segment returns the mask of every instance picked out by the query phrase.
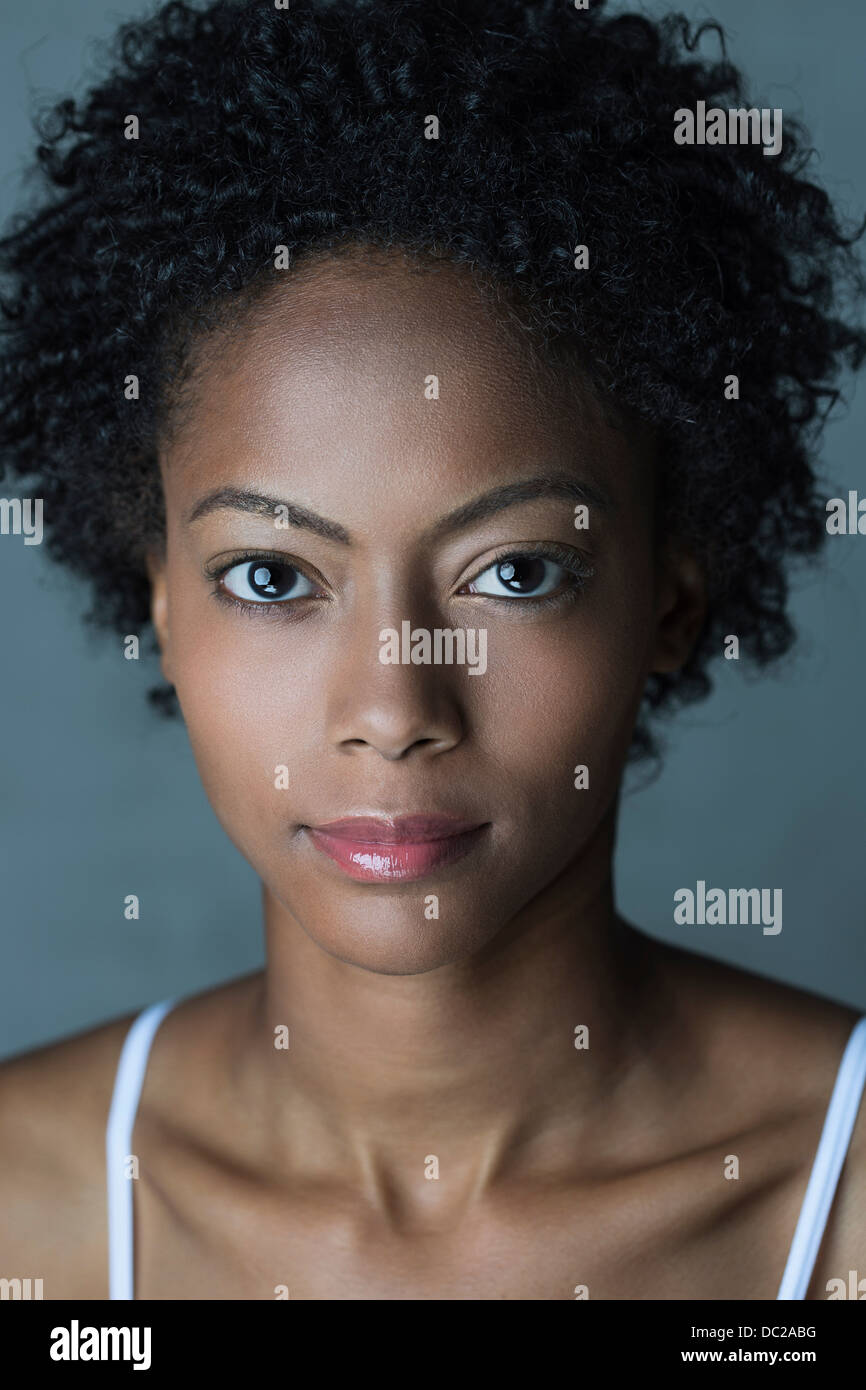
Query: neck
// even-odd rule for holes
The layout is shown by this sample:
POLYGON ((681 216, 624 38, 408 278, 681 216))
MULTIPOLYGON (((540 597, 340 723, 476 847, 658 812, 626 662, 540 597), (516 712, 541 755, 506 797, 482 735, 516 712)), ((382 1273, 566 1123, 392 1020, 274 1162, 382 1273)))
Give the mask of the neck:
POLYGON ((546 1150, 567 1140, 577 1154, 616 1092, 646 1060, 643 1027, 652 994, 652 944, 615 915, 611 871, 615 818, 614 810, 589 846, 547 889, 506 923, 490 945, 471 957, 416 976, 379 975, 333 957, 312 940, 289 911, 264 890, 268 964, 252 998, 248 1040, 241 1069, 243 1085, 277 1145, 299 1163, 302 1151, 380 1196, 388 1174, 420 1171, 431 1155, 446 1163, 462 1198, 475 1196, 505 1171, 544 1161, 546 1150), (288 1050, 274 1046, 275 1029, 288 1028, 288 1050))

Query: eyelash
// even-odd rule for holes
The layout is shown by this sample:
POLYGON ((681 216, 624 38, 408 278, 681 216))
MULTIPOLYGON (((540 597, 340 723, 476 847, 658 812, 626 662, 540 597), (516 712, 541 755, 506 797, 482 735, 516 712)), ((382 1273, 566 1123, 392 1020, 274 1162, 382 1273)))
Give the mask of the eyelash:
MULTIPOLYGON (((532 557, 547 559, 559 565, 570 579, 569 586, 559 592, 539 597, 506 598, 501 596, 481 594, 465 596, 508 606, 538 609, 573 602, 595 572, 574 549, 554 543, 527 544, 517 549, 503 548, 460 587, 473 583, 489 570, 510 560, 532 557)), ((231 606, 249 616, 262 616, 270 610, 292 610, 300 600, 253 603, 239 598, 221 587, 221 580, 228 572, 239 565, 256 563, 280 565, 295 570, 313 584, 318 583, 298 563, 279 553, 257 551, 238 555, 229 562, 205 569, 206 576, 212 585, 211 594, 218 601, 231 606)))
POLYGON ((212 584, 211 597, 251 617, 270 616, 271 610, 276 610, 284 618, 298 604, 298 600, 293 600, 255 603, 241 599, 221 587, 221 581, 228 572, 237 566, 254 563, 279 565, 296 571, 313 584, 319 584, 299 563, 278 552, 255 551, 237 555, 229 562, 205 568, 205 575, 212 584))
POLYGON ((501 604, 513 608, 530 608, 537 609, 557 606, 575 601, 595 572, 579 553, 571 548, 553 542, 549 543, 526 544, 513 549, 503 548, 468 580, 466 584, 473 583, 490 569, 511 560, 534 557, 551 560, 562 568, 571 581, 562 591, 538 597, 508 598, 492 595, 466 595, 471 598, 482 598, 485 602, 501 604))

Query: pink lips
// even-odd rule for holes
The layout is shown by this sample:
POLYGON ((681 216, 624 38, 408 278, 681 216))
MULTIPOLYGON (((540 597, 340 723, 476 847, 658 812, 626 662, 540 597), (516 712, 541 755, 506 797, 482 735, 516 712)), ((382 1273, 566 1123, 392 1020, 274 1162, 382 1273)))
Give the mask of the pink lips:
POLYGON ((346 818, 316 827, 306 827, 308 835, 316 847, 326 854, 351 878, 372 882, 409 881, 422 878, 431 872, 463 857, 474 845, 485 825, 439 815, 405 815, 387 820, 369 817, 346 818))

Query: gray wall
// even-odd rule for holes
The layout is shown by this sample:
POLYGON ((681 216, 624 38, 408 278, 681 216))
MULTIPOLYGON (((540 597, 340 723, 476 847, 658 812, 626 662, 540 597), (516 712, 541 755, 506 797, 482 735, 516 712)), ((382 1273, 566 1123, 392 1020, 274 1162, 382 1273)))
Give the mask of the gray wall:
MULTIPOLYGON (((203 795, 181 723, 163 723, 145 704, 144 692, 157 676, 153 665, 122 660, 118 641, 86 630, 79 619, 87 594, 18 537, 0 537, 0 618, 6 675, 0 690, 0 861, 3 911, 0 1053, 7 1054, 54 1039, 166 995, 197 990, 262 964, 260 901, 256 877, 221 831, 203 795), (141 898, 141 920, 126 922, 122 900, 130 892, 141 898)), ((657 935, 859 1006, 866 1006, 863 669, 866 537, 830 539, 822 567, 798 585, 793 613, 803 635, 796 653, 779 674, 752 682, 734 662, 719 665, 716 695, 669 725, 670 748, 661 778, 624 798, 617 863, 618 905, 629 918, 657 935), (783 888, 784 930, 766 937, 758 926, 673 926, 673 892, 702 878, 708 885, 783 888)), ((820 155, 819 174, 844 211, 860 217, 866 208, 866 164, 863 154, 866 6, 859 0, 713 0, 709 5, 686 0, 681 8, 692 17, 717 16, 729 31, 731 57, 753 78, 756 103, 804 114, 820 155)), ((15 206, 30 135, 28 112, 33 97, 80 89, 94 41, 143 8, 132 0, 2 0, 0 10, 0 217, 15 206)), ((844 488, 864 487, 865 392, 862 384, 825 438, 824 472, 844 488)))

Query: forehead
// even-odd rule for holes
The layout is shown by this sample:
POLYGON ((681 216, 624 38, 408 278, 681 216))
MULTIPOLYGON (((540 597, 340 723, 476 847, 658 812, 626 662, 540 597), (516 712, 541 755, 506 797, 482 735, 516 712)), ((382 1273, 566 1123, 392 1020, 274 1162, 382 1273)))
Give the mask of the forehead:
POLYGON ((418 263, 399 252, 353 252, 287 273, 231 332, 214 334, 199 351, 188 406, 164 459, 167 470, 194 485, 203 477, 256 470, 263 461, 285 460, 288 473, 323 467, 376 465, 381 478, 415 464, 424 470, 484 466, 591 465, 593 458, 626 461, 631 454, 630 441, 611 422, 576 371, 547 362, 504 302, 493 302, 465 267, 418 263))

